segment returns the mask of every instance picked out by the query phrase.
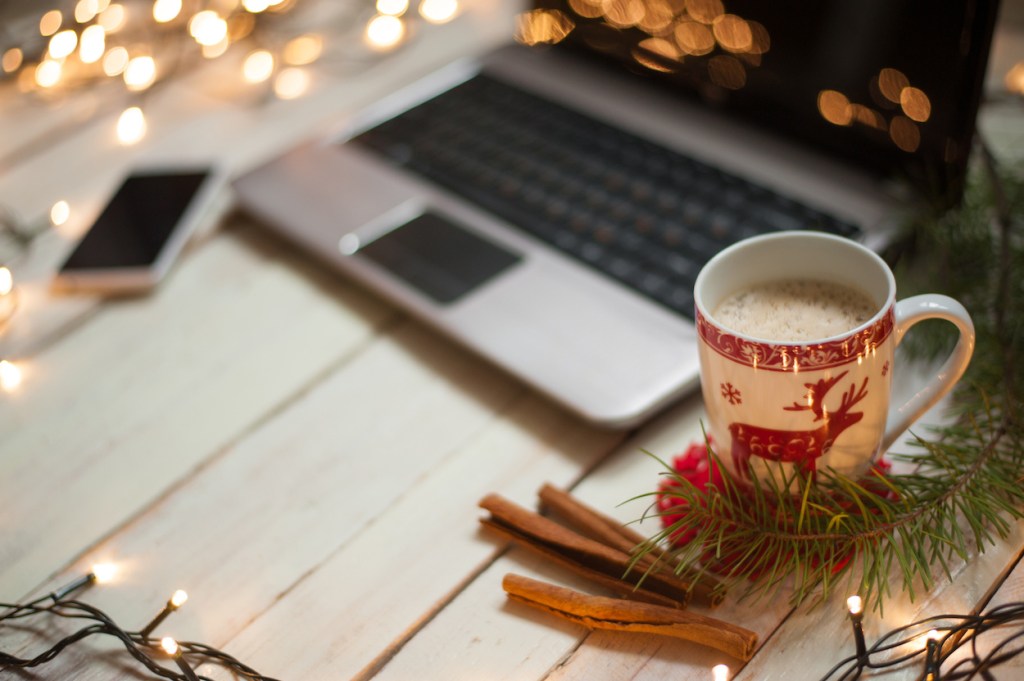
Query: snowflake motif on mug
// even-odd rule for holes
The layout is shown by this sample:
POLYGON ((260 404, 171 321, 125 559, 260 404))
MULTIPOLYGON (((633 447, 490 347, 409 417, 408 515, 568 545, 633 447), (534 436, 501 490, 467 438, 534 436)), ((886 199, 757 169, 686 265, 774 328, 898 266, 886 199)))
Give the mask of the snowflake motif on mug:
POLYGON ((721 394, 723 398, 727 400, 730 404, 735 405, 742 403, 741 392, 730 383, 721 383, 721 394))
POLYGON ((887 360, 884 364, 881 371, 881 374, 884 378, 888 374, 890 367, 890 362, 887 360))

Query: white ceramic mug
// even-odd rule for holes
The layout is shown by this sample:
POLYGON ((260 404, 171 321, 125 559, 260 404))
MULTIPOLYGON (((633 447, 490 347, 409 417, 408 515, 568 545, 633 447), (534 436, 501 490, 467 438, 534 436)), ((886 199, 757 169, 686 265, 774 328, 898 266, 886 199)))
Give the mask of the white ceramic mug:
POLYGON ((707 263, 696 280, 695 295, 702 388, 710 431, 719 459, 740 479, 801 472, 811 475, 827 466, 844 475, 861 475, 915 420, 953 387, 968 365, 974 346, 974 327, 968 312, 954 299, 938 294, 917 295, 897 302, 894 276, 884 261, 872 251, 850 240, 818 232, 781 232, 748 239, 727 248, 707 263), (877 311, 868 321, 840 335, 808 341, 763 340, 727 328, 715 320, 712 313, 726 296, 762 283, 782 279, 811 279, 835 283, 863 291, 873 300, 877 311), (945 319, 956 325, 960 333, 956 347, 937 373, 906 403, 889 411, 895 349, 910 326, 929 318, 945 319))

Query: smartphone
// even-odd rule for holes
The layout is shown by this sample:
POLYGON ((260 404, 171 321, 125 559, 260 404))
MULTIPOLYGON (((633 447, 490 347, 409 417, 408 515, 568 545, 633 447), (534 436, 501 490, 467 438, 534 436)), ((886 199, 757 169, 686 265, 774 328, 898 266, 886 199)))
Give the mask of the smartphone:
POLYGON ((113 294, 142 293, 154 287, 164 276, 199 223, 209 217, 212 208, 223 196, 223 183, 212 168, 177 168, 135 171, 125 179, 55 275, 52 287, 59 291, 84 291, 113 294))

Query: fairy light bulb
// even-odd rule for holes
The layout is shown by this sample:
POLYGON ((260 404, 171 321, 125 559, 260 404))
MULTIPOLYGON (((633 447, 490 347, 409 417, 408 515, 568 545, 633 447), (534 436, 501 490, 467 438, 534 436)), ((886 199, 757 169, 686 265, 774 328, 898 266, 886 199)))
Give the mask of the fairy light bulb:
POLYGON ((376 8, 379 13, 384 15, 401 16, 408 10, 409 4, 408 0, 377 0, 376 4, 376 8))
POLYGON ((78 36, 75 31, 70 29, 60 31, 54 34, 51 38, 49 42, 47 51, 50 57, 57 60, 63 59, 73 53, 78 43, 78 36))
POLYGON ((5 266, 0 266, 0 297, 9 295, 13 290, 13 276, 9 268, 5 266))
POLYGON ((79 55, 82 62, 86 64, 95 63, 101 59, 105 51, 105 38, 106 32, 104 28, 96 23, 85 28, 82 33, 79 43, 79 55))
POLYGON ((4 51, 2 58, 2 68, 5 73, 12 73, 18 69, 22 64, 24 60, 24 53, 20 48, 14 47, 4 51))
POLYGON ((847 600, 847 606, 851 616, 858 616, 862 614, 863 610, 863 606, 861 597, 857 595, 852 595, 847 600))
POLYGON ((285 46, 282 52, 282 60, 286 63, 292 65, 304 65, 309 64, 315 61, 320 57, 323 47, 323 40, 319 35, 311 34, 306 34, 297 37, 289 41, 285 46))
POLYGON ((154 83, 156 78, 156 67, 155 60, 150 56, 144 55, 130 59, 122 75, 124 81, 129 90, 138 91, 146 89, 154 83))
POLYGON ((273 55, 268 50, 257 50, 250 53, 243 62, 242 70, 244 79, 248 82, 253 83, 258 83, 266 81, 273 73, 275 62, 273 55))
POLYGON ((251 13, 260 13, 266 10, 270 6, 270 2, 267 0, 242 0, 242 5, 245 10, 251 13))
POLYGON ((160 23, 166 23, 171 21, 178 17, 182 8, 182 4, 181 0, 155 0, 152 12, 154 20, 160 23))
POLYGON ((196 13, 190 20, 188 25, 190 35, 201 45, 213 46, 221 42, 227 35, 227 22, 214 10, 204 10, 196 13))
POLYGON ((173 657, 178 655, 180 649, 176 640, 170 636, 161 638, 161 647, 168 655, 173 657))
POLYGON ((724 664, 714 665, 712 669, 712 675, 713 681, 728 681, 729 667, 724 664))
POLYGON ((54 35, 61 27, 63 20, 62 12, 55 9, 45 12, 40 19, 39 27, 40 35, 46 37, 54 35))
POLYGON ((169 602, 174 608, 178 608, 185 603, 188 599, 188 594, 183 590, 179 589, 174 592, 169 602))
POLYGON ((116 3, 112 3, 107 7, 98 15, 97 22, 100 25, 110 34, 119 30, 125 25, 127 18, 125 9, 123 5, 116 3))
POLYGON ((123 111, 118 120, 116 128, 117 135, 119 142, 125 145, 133 144, 142 139, 145 135, 147 127, 145 117, 142 111, 139 107, 129 107, 123 111))
POLYGON ((0 360, 0 388, 6 392, 13 392, 19 388, 22 383, 22 372, 19 366, 7 360, 0 360))
POLYGON ((36 68, 34 72, 34 79, 36 84, 43 88, 49 88, 55 86, 60 80, 62 73, 62 66, 60 62, 50 59, 45 59, 36 68))
POLYGON ((99 5, 98 0, 79 0, 75 7, 74 14, 76 21, 81 24, 91 21, 99 12, 99 5))
POLYGON ((68 220, 70 216, 70 207, 67 201, 63 200, 59 200, 52 205, 49 216, 51 224, 56 227, 64 225, 68 220))
POLYGON ((457 0, 423 0, 419 6, 419 12, 422 17, 430 23, 439 24, 445 23, 453 19, 458 9, 458 4, 457 0))
POLYGON ((126 68, 129 61, 129 54, 127 49, 122 46, 115 46, 108 50, 103 58, 102 65, 103 71, 107 76, 114 77, 122 74, 126 68))
POLYGON ((365 32, 366 43, 372 48, 379 51, 391 49, 401 42, 405 35, 405 26, 403 20, 393 15, 384 14, 374 17, 367 25, 365 32))
POLYGON ((288 68, 282 70, 275 79, 273 87, 276 96, 283 100, 295 99, 305 94, 309 87, 310 83, 310 76, 304 69, 298 68, 288 68))
POLYGON ((98 563, 93 565, 91 570, 94 580, 97 584, 106 584, 111 582, 117 574, 117 566, 113 563, 104 562, 106 563, 98 563))

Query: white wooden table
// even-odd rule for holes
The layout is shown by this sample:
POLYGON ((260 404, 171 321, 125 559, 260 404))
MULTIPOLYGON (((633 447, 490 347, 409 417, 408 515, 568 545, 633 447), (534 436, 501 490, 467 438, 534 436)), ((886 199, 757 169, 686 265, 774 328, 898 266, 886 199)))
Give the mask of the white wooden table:
MULTIPOLYGON (((22 307, 0 338, 0 355, 19 362, 25 378, 18 391, 0 394, 0 600, 18 601, 70 580, 101 560, 119 565, 116 581, 82 595, 129 628, 149 621, 175 589, 186 588, 191 599, 160 630, 224 649, 267 675, 283 679, 527 679, 531 680, 710 679, 712 665, 726 662, 741 679, 813 679, 853 650, 842 593, 817 610, 792 612, 784 601, 751 606, 727 601, 714 615, 756 629, 765 645, 748 665, 692 644, 645 635, 593 633, 506 602, 499 581, 512 570, 589 590, 588 585, 478 529, 477 500, 493 491, 532 507, 540 484, 550 481, 622 521, 638 519, 644 506, 619 503, 656 487, 658 467, 641 449, 669 458, 699 436, 702 405, 693 396, 634 433, 594 429, 378 298, 317 265, 243 215, 233 215, 194 240, 167 280, 149 297, 109 301, 48 293, 47 279, 129 166, 172 160, 216 160, 236 172, 336 122, 340 117, 456 56, 481 51, 507 36, 512 9, 479 1, 449 25, 423 27, 406 48, 364 68, 316 67, 312 91, 296 101, 256 100, 218 94, 201 71, 170 83, 148 99, 149 135, 136 146, 121 147, 112 136, 117 106, 91 115, 78 99, 54 108, 1 92, 0 200, 31 220, 44 219, 52 203, 65 198, 73 210, 68 224, 43 236, 15 267, 22 307)), ((884 621, 868 616, 868 637, 923 614, 972 611, 996 590, 995 599, 1017 600, 1024 571, 1012 571, 1024 545, 1024 526, 1017 524, 1009 540, 956 568, 956 575, 913 603, 898 597, 889 603, 884 621)), ((120 655, 86 645, 69 651, 37 673, 40 679, 135 678, 120 655)))

